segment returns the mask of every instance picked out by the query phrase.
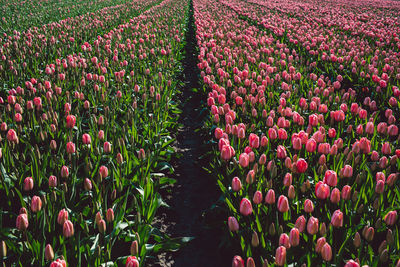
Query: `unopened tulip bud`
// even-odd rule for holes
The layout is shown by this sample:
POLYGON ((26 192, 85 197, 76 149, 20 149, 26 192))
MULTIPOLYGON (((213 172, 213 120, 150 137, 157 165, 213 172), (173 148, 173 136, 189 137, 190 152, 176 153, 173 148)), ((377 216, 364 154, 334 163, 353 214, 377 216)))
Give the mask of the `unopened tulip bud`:
POLYGON ((235 232, 239 230, 239 224, 236 219, 236 218, 232 216, 228 218, 228 226, 230 231, 235 232))
POLYGON ((54 254, 52 246, 49 244, 47 244, 45 248, 45 258, 48 262, 49 261, 53 260, 54 256, 54 254))
POLYGON ((397 220, 397 211, 394 210, 389 212, 385 215, 384 220, 387 225, 391 226, 395 224, 397 220))
POLYGON ((394 239, 392 230, 390 229, 388 229, 386 236, 386 240, 388 245, 390 246, 394 243, 394 239))
POLYGON ((63 225, 63 233, 64 237, 68 238, 74 235, 74 227, 71 221, 70 220, 66 220, 63 225))
POLYGON ((251 243, 253 247, 257 247, 259 244, 259 238, 257 232, 253 231, 251 243))
POLYGON ((67 166, 62 166, 61 171, 61 177, 65 179, 68 178, 69 174, 69 170, 67 166))
POLYGON ((317 243, 315 249, 315 250, 317 253, 321 253, 322 251, 323 246, 326 244, 326 238, 324 237, 320 237, 317 241, 317 243))
POLYGON ((381 252, 383 253, 380 253, 380 261, 384 263, 386 263, 388 261, 389 257, 389 253, 387 249, 385 249, 381 252))
POLYGON ((102 177, 102 179, 107 177, 108 175, 108 168, 105 166, 101 166, 99 169, 99 174, 101 179, 102 177))
POLYGON ((0 256, 1 258, 5 258, 7 255, 7 247, 5 241, 1 241, 0 244, 0 256))
POLYGON ((131 244, 130 251, 131 255, 136 256, 138 253, 138 244, 137 240, 134 240, 131 244))
POLYGON ((98 225, 98 229, 100 233, 104 234, 106 230, 106 223, 102 218, 97 225, 98 225))
POLYGON ((298 229, 294 227, 294 228, 291 229, 289 236, 289 241, 290 245, 294 247, 298 245, 299 245, 300 240, 299 233, 300 233, 298 229))
POLYGON ((92 188, 92 184, 90 180, 91 179, 85 178, 84 183, 84 188, 86 191, 90 191, 92 188))
POLYGON ((266 195, 265 200, 266 203, 271 205, 272 204, 276 203, 275 202, 275 193, 273 189, 269 189, 269 190, 266 195))
POLYGON ((34 182, 32 178, 33 177, 26 177, 24 180, 24 185, 23 187, 24 191, 28 191, 32 190, 34 186, 34 182))
POLYGON ((234 177, 232 180, 232 190, 235 192, 237 192, 241 190, 242 186, 242 184, 239 178, 238 177, 234 177))
POLYGON ((331 220, 331 224, 335 227, 342 227, 343 225, 343 214, 340 210, 336 210, 333 214, 331 220))
POLYGON ((62 209, 59 213, 57 219, 57 223, 61 225, 63 225, 65 222, 66 221, 68 220, 68 211, 64 209, 62 209))
POLYGON ((375 223, 375 228, 379 229, 380 227, 381 229, 382 223, 382 219, 380 218, 379 217, 375 223))
POLYGON ((387 241, 385 240, 383 240, 378 249, 378 253, 381 254, 385 248, 386 250, 387 248, 387 241))
POLYGON ((111 199, 114 201, 116 199, 116 195, 117 193, 116 189, 114 189, 111 194, 111 199))
POLYGON ((357 209, 357 213, 360 214, 362 214, 364 211, 364 206, 362 203, 357 209))
POLYGON ((280 233, 279 241, 279 245, 282 246, 286 247, 288 249, 290 248, 290 244, 289 237, 286 233, 282 233, 281 235, 280 233))
POLYGON ((366 231, 365 236, 366 240, 370 242, 374 239, 374 229, 373 227, 369 227, 366 231))
POLYGON ((295 190, 293 185, 290 185, 288 189, 288 195, 289 199, 294 199, 296 195, 295 190))
POLYGON ((269 227, 269 234, 273 236, 274 234, 275 236, 276 231, 274 223, 271 223, 269 227))
POLYGON ((114 212, 112 208, 110 208, 107 210, 106 217, 107 222, 109 222, 109 223, 113 221, 114 221, 114 212))
POLYGON ((326 224, 323 222, 320 226, 320 227, 319 231, 322 236, 324 236, 326 233, 327 229, 326 228, 326 224))
POLYGON ((57 187, 57 177, 53 175, 52 174, 49 178, 48 185, 49 183, 49 187, 57 187))
POLYGON ((36 213, 40 211, 42 207, 42 200, 37 196, 33 196, 31 203, 31 208, 32 212, 36 213))
POLYGON ((116 157, 117 162, 119 165, 123 163, 123 157, 121 153, 118 153, 116 157))
POLYGON ((361 238, 359 233, 357 231, 354 237, 353 242, 353 243, 355 247, 355 248, 359 248, 361 244, 361 238))
POLYGON ((257 205, 261 203, 263 199, 262 193, 260 191, 256 191, 254 194, 253 199, 253 203, 257 205))

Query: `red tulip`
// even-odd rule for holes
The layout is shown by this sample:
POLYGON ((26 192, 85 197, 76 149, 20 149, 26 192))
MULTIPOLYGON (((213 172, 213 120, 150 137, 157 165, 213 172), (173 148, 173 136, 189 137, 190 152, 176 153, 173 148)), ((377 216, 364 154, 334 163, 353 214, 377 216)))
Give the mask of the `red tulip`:
POLYGON ((234 257, 232 261, 232 267, 244 267, 244 260, 239 256, 234 256, 234 257))
POLYGON ((307 162, 302 158, 299 158, 297 161, 296 166, 297 172, 302 173, 303 173, 307 170, 308 166, 307 162))
POLYGON ((126 267, 139 267, 139 262, 137 258, 135 257, 137 256, 129 256, 127 259, 126 263, 126 267))

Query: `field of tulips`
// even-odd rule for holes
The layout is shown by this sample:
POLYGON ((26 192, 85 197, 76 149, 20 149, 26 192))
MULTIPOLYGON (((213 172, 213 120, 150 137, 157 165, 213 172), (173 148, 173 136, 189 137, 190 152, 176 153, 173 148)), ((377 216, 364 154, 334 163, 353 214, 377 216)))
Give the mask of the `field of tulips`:
POLYGON ((233 256, 232 266, 282 266, 286 264, 290 266, 400 266, 400 241, 398 213, 400 209, 399 169, 400 165, 400 138, 398 132, 400 112, 400 30, 399 1, 355 1, 319 1, 195 0, 194 4, 200 69, 211 117, 206 127, 214 134, 215 150, 211 154, 210 172, 216 173, 227 212, 225 246, 240 246, 241 254, 233 256))
MULTIPOLYGON (((163 217, 170 215, 165 199, 182 199, 189 214, 173 219, 179 225, 213 216, 214 230, 222 225, 223 230, 199 232, 222 233, 202 240, 218 239, 222 258, 228 252, 232 267, 277 266, 400 266, 400 106, 400 1, 344 0, 333 1, 301 0, 115 0, 25 0, 1 1, 0 8, 0 214, 0 263, 4 266, 144 266, 157 264, 171 266, 166 261, 155 263, 166 252, 176 251, 197 236, 172 237, 163 217), (188 197, 195 192, 183 192, 181 179, 202 179, 202 173, 195 173, 202 168, 209 172, 221 194, 220 199, 205 212, 198 203, 212 196, 207 188, 196 188, 202 199, 188 197), (201 117, 207 114, 201 129, 190 120, 201 117), (201 142, 209 151, 197 162, 201 142), (199 162, 206 164, 193 170, 193 176, 188 175, 199 162), (194 139, 180 140, 192 134, 194 139)), ((193 250, 211 250, 213 246, 199 241, 193 250)), ((210 259, 210 266, 219 266, 216 259, 210 259)))
MULTIPOLYGON (((154 226, 153 222, 158 208, 165 205, 159 190, 175 181, 165 176, 173 171, 171 159, 175 152, 173 145, 179 111, 176 98, 181 81, 177 78, 181 71, 188 6, 188 0, 164 1, 124 1, 120 4, 27 30, 21 33, 17 32, 2 40, 2 55, 0 113, 1 127, 0 160, 0 224, 1 260, 4 266, 89 266, 145 266, 148 259, 163 251, 174 250, 189 239, 171 238, 154 226)), ((36 12, 45 12, 51 2, 31 1, 41 3, 36 12)), ((97 1, 90 4, 99 7, 103 6, 97 1)), ((55 1, 61 5, 66 3, 55 1)))

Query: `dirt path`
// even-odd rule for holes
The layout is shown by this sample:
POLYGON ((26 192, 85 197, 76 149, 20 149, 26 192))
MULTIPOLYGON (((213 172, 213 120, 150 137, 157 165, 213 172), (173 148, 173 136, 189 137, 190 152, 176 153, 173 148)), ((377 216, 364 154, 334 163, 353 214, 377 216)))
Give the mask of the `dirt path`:
POLYGON ((186 33, 186 41, 183 76, 185 84, 181 97, 182 105, 182 114, 180 118, 181 127, 177 137, 177 150, 183 155, 176 162, 174 177, 177 181, 166 197, 166 201, 171 209, 165 210, 161 217, 162 230, 172 237, 178 237, 189 236, 195 238, 176 252, 160 255, 152 266, 174 266, 178 267, 209 266, 227 266, 222 263, 218 247, 222 234, 219 227, 208 227, 209 223, 214 220, 213 215, 208 210, 217 200, 219 196, 215 179, 201 168, 207 163, 198 159, 204 152, 204 141, 200 134, 196 132, 202 125, 205 113, 201 113, 202 109, 206 108, 206 96, 192 90, 199 87, 199 73, 197 67, 196 35, 194 27, 193 8, 191 3, 189 14, 188 29, 186 33))

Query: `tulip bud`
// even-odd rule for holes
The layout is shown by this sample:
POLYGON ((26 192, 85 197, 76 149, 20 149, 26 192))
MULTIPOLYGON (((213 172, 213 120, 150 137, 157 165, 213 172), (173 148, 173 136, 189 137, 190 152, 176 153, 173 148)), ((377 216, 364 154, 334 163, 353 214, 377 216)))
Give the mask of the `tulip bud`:
POLYGON ((117 162, 119 165, 123 163, 123 157, 121 153, 118 153, 116 157, 117 162))
POLYGON ((86 191, 90 191, 92 188, 92 184, 90 180, 91 179, 85 178, 84 183, 84 188, 86 191))
POLYGON ((275 193, 273 189, 269 189, 269 190, 266 195, 265 200, 266 203, 271 205, 272 204, 276 203, 275 202, 275 193))
POLYGON ((65 179, 68 178, 69 174, 69 170, 67 166, 62 166, 61 173, 61 177, 65 179))
POLYGON ((320 227, 319 231, 322 236, 324 236, 326 234, 326 230, 327 231, 325 222, 323 222, 320 226, 320 227))
POLYGON ((59 213, 57 219, 57 223, 61 225, 63 225, 65 222, 66 221, 68 220, 68 211, 64 209, 62 209, 59 213))
POLYGON ((253 199, 254 204, 258 205, 259 204, 262 202, 263 196, 262 198, 262 193, 260 191, 256 191, 254 194, 253 199))
POLYGON ((299 245, 300 240, 299 233, 300 233, 298 229, 294 227, 294 228, 291 229, 289 236, 289 241, 290 245, 294 247, 298 245, 299 245))
POLYGON ((131 255, 135 256, 138 255, 138 244, 137 240, 134 240, 131 244, 130 251, 131 255))
POLYGON ((387 248, 387 241, 385 240, 383 240, 378 249, 378 253, 381 254, 383 250, 387 248))
POLYGON ((53 175, 52 174, 49 178, 48 185, 49 183, 49 187, 56 187, 57 185, 57 177, 53 175))
POLYGON ((274 234, 275 236, 276 231, 274 223, 271 223, 269 227, 269 234, 273 236, 274 234))
POLYGON ((353 243, 356 248, 359 248, 361 244, 361 238, 359 233, 357 231, 354 237, 353 242, 353 243))
POLYGON ((294 199, 296 195, 295 190, 293 185, 290 185, 288 189, 288 195, 289 199, 294 199))
POLYGON ((321 253, 322 249, 326 242, 326 238, 324 237, 320 237, 317 241, 316 248, 315 246, 315 250, 317 253, 321 253))
POLYGON ((259 238, 257 232, 253 231, 251 243, 253 247, 257 247, 259 244, 259 238))
POLYGON ((102 179, 107 177, 108 175, 108 168, 105 166, 101 166, 99 169, 99 174, 101 179, 102 177, 102 179))
POLYGON ((387 249, 385 248, 380 254, 380 261, 384 263, 386 263, 387 262, 389 257, 389 253, 387 249))
POLYGON ((369 227, 366 231, 365 233, 365 237, 367 241, 371 242, 374 238, 374 229, 373 227, 369 227))
POLYGON ((52 246, 49 244, 47 244, 45 248, 45 258, 48 262, 49 261, 53 260, 54 256, 54 254, 52 246))
POLYGON ((33 177, 26 177, 24 181, 24 185, 23 187, 24 191, 28 191, 32 190, 34 186, 34 182, 32 178, 33 177))
POLYGON ((63 225, 63 233, 64 237, 68 238, 74 235, 74 227, 71 221, 70 220, 66 220, 63 225))
POLYGON ((390 246, 394 243, 394 239, 392 230, 390 229, 388 229, 386 236, 386 240, 388 245, 390 246))
POLYGON ((333 214, 331 220, 331 224, 335 227, 342 227, 343 225, 343 214, 340 210, 336 210, 333 214))
POLYGON ((235 232, 239 230, 239 224, 235 217, 232 216, 228 218, 228 226, 230 231, 235 232))
POLYGON ((98 229, 100 233, 104 234, 106 230, 106 223, 102 218, 97 225, 98 225, 98 229))
POLYGON ((397 220, 397 211, 394 210, 389 212, 385 215, 384 220, 387 225, 391 226, 395 224, 397 220))
POLYGON ((107 210, 106 217, 107 222, 109 222, 109 223, 113 221, 114 221, 114 212, 112 208, 110 208, 107 210))
POLYGON ((235 192, 237 192, 241 190, 242 186, 242 184, 239 178, 238 177, 234 177, 232 180, 232 190, 235 192))
POLYGON ((40 198, 41 197, 35 196, 34 195, 31 201, 31 208, 32 212, 36 213, 40 211, 42 207, 42 202, 40 198))

